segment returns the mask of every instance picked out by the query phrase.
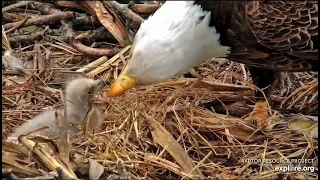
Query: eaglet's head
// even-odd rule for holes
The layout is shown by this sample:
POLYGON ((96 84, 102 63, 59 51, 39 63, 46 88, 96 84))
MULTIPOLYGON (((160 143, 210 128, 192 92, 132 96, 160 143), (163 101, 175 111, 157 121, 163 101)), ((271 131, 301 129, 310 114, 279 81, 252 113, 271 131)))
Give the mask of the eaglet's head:
POLYGON ((156 12, 142 24, 135 37, 131 50, 131 58, 125 68, 107 93, 109 97, 116 96, 123 94, 126 90, 136 86, 154 84, 162 82, 172 77, 186 73, 193 67, 210 58, 217 57, 226 57, 229 52, 229 47, 222 46, 219 41, 219 35, 214 27, 209 27, 211 14, 203 10, 200 6, 196 5, 191 1, 168 1, 156 12))

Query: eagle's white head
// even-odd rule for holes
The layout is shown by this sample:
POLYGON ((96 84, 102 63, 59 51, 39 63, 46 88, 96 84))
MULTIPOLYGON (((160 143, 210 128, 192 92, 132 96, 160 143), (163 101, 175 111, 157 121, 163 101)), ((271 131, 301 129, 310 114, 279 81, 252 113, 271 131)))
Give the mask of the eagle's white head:
POLYGON ((229 53, 229 47, 221 45, 219 41, 219 35, 214 27, 209 27, 209 24, 211 16, 210 12, 203 11, 199 5, 195 5, 193 1, 167 1, 153 15, 143 22, 135 37, 132 47, 132 56, 124 70, 116 81, 111 87, 107 96, 115 96, 120 95, 128 89, 138 85, 156 84, 166 80, 174 76, 186 73, 193 67, 198 65, 207 59, 218 57, 226 57, 229 53))

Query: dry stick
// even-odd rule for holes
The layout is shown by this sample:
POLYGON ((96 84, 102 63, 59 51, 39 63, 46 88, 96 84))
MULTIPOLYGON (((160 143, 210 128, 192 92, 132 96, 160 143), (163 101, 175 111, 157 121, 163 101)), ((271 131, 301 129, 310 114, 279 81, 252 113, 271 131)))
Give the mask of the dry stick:
POLYGON ((34 1, 23 1, 19 2, 15 4, 10 5, 3 8, 2 9, 2 13, 6 12, 12 9, 20 7, 29 5, 30 4, 34 3, 34 1))
POLYGON ((157 9, 161 7, 161 5, 153 4, 135 4, 131 6, 130 9, 134 12, 138 14, 149 14, 154 13, 157 9))
POLYGON ((73 8, 84 9, 82 6, 75 1, 76 2, 70 1, 59 1, 55 2, 55 5, 65 7, 73 8))
POLYGON ((88 38, 84 39, 85 44, 92 44, 98 40, 102 40, 107 41, 107 40, 116 41, 116 40, 112 34, 103 26, 100 27, 96 29, 91 31, 89 34, 88 38))
POLYGON ((111 63, 112 64, 117 60, 119 59, 120 55, 122 55, 126 53, 127 53, 131 46, 130 44, 129 46, 126 46, 128 47, 122 49, 119 53, 114 56, 108 61, 100 65, 100 66, 86 74, 90 77, 93 77, 98 74, 106 70, 111 67, 111 63))
POLYGON ((305 86, 299 88, 292 92, 289 96, 284 99, 280 106, 281 109, 285 103, 291 98, 300 92, 304 90, 308 89, 308 86, 305 85, 305 86))
POLYGON ((42 55, 42 52, 39 44, 35 44, 38 45, 39 48, 38 48, 36 53, 38 53, 38 66, 39 74, 43 74, 41 73, 43 72, 45 68, 45 64, 44 59, 42 55))
POLYGON ((130 9, 129 9, 127 5, 118 3, 119 2, 113 1, 102 1, 107 5, 112 6, 114 8, 120 13, 124 16, 131 20, 136 24, 140 25, 144 20, 144 19, 139 16, 139 15, 135 13, 130 9))
POLYGON ((204 179, 204 176, 198 167, 194 170, 196 171, 192 171, 195 166, 196 166, 190 156, 186 153, 182 147, 170 133, 159 123, 151 117, 146 114, 145 115, 145 116, 149 125, 150 125, 152 136, 155 142, 163 148, 165 148, 168 153, 173 157, 184 171, 188 172, 192 175, 197 176, 201 179, 204 179), (166 139, 160 137, 164 137, 164 135, 166 139))
MULTIPOLYGON (((74 19, 75 17, 75 13, 73 12, 60 12, 62 13, 57 13, 43 16, 38 18, 33 18, 28 20, 24 23, 22 27, 28 26, 35 25, 53 24, 60 20, 65 20, 74 19)), ((20 22, 8 23, 2 26, 6 29, 6 30, 12 28, 21 24, 21 20, 20 22)))
POLYGON ((8 48, 9 52, 13 51, 12 50, 11 48, 10 41, 8 39, 3 26, 2 27, 2 45, 8 48))
MULTIPOLYGON (((99 56, 111 55, 118 51, 117 50, 111 49, 97 49, 85 46, 78 40, 76 40, 74 39, 75 35, 72 29, 71 24, 72 23, 68 23, 63 20, 60 20, 60 22, 61 22, 64 34, 67 39, 67 41, 79 51, 87 54, 99 56)), ((47 14, 51 14, 62 13, 61 11, 52 7, 51 4, 46 4, 37 2, 33 4, 35 5, 34 6, 40 11, 47 14)))
POLYGON ((194 68, 191 68, 189 72, 192 76, 198 78, 202 78, 202 77, 199 73, 198 74, 194 68))
POLYGON ((40 46, 37 42, 34 46, 34 58, 33 56, 34 60, 33 58, 34 62, 34 68, 37 72, 38 74, 42 74, 42 73, 44 69, 44 62, 42 54, 40 47, 40 46))
MULTIPOLYGON (((60 146, 59 148, 60 152, 61 159, 63 160, 65 164, 69 164, 69 145, 68 141, 69 139, 68 134, 68 130, 69 124, 67 118, 67 117, 66 98, 64 94, 60 90, 60 95, 64 105, 64 109, 63 116, 62 121, 63 119, 61 130, 60 146)), ((60 118, 62 117, 60 116, 59 116, 60 118)))
POLYGON ((43 32, 38 32, 28 35, 20 35, 12 37, 9 38, 9 43, 10 41, 11 46, 16 47, 18 47, 20 43, 25 44, 35 44, 33 43, 37 40, 41 40, 43 37, 43 32))
POLYGON ((38 66, 38 53, 37 52, 40 48, 38 44, 35 44, 33 49, 34 53, 33 60, 33 70, 34 68, 37 72, 38 66))
POLYGON ((118 14, 116 14, 114 9, 109 5, 105 6, 102 2, 98 1, 79 1, 80 4, 85 7, 90 14, 97 17, 103 26, 105 26, 111 34, 115 37, 122 47, 124 47, 130 44, 128 33, 120 19, 119 20, 118 14))
POLYGON ((73 32, 71 22, 67 23, 62 21, 61 23, 64 34, 64 35, 69 43, 71 45, 79 51, 88 55, 101 56, 113 55, 119 50, 115 48, 114 49, 102 48, 94 48, 83 45, 78 39, 75 39, 75 33, 73 32))
POLYGON ((98 59, 92 62, 81 68, 75 71, 78 72, 83 72, 87 71, 86 72, 90 71, 99 66, 108 60, 109 59, 105 56, 103 56, 98 59))
MULTIPOLYGON (((190 174, 202 165, 204 161, 208 159, 212 154, 212 151, 208 151, 210 152, 199 162, 198 163, 192 170, 187 173, 190 174)), ((185 179, 185 178, 186 177, 182 178, 185 179)))
POLYGON ((53 8, 55 7, 51 4, 39 2, 35 2, 33 5, 37 10, 45 14, 51 14, 60 13, 63 11, 53 8))
POLYGON ((240 66, 243 72, 243 77, 246 82, 248 79, 245 67, 245 65, 241 63, 240 66))
POLYGON ((118 49, 116 48, 112 49, 104 48, 94 48, 83 45, 79 40, 78 40, 75 39, 70 42, 69 43, 74 47, 81 52, 89 55, 100 56, 108 56, 116 54, 117 51, 118 53, 118 49))
POLYGON ((310 87, 310 88, 303 92, 285 109, 290 109, 300 100, 306 95, 310 92, 315 88, 317 88, 315 87, 319 85, 316 83, 314 84, 310 87))
POLYGON ((87 14, 81 13, 82 14, 77 14, 77 17, 76 18, 72 20, 74 26, 91 25, 89 26, 93 25, 95 26, 99 26, 102 24, 97 20, 98 19, 92 16, 88 16, 87 14))
POLYGON ((10 29, 4 32, 8 33, 12 32, 17 29, 20 29, 26 22, 30 17, 26 17, 21 21, 19 21, 19 24, 17 26, 13 27, 10 29))
POLYGON ((18 137, 18 141, 29 150, 36 154, 40 161, 48 168, 52 171, 56 171, 57 168, 61 168, 61 169, 68 178, 69 179, 75 179, 77 178, 75 174, 71 171, 67 170, 69 169, 63 165, 58 161, 50 154, 44 149, 39 146, 34 142, 26 138, 26 136, 22 136, 24 135, 18 137))
POLYGON ((306 103, 311 104, 314 99, 318 96, 318 91, 314 92, 316 93, 310 98, 310 100, 306 103))

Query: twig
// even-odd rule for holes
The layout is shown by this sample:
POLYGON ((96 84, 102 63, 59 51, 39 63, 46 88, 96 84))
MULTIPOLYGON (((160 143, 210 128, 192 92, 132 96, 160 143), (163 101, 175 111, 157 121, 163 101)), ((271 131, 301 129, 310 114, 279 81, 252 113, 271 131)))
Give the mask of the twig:
POLYGON ((130 9, 134 12, 138 14, 149 14, 154 13, 157 9, 161 7, 161 5, 153 4, 135 4, 131 6, 130 9))
POLYGON ((84 45, 78 40, 71 40, 73 41, 69 42, 71 45, 81 52, 89 55, 98 56, 108 56, 116 54, 117 50, 115 47, 115 49, 99 48, 92 48, 84 45))
POLYGON ((74 8, 83 9, 83 7, 75 1, 76 2, 70 1, 59 1, 55 2, 55 5, 65 7, 74 8))
POLYGON ((36 9, 45 14, 50 14, 61 13, 62 11, 58 9, 54 8, 55 7, 51 4, 39 2, 35 2, 33 5, 36 9))
POLYGON ((34 68, 37 72, 38 70, 38 74, 42 74, 41 73, 44 69, 44 62, 42 54, 40 47, 40 45, 36 43, 34 46, 34 58, 33 56, 34 64, 34 68))
MULTIPOLYGON (((56 21, 62 20, 66 20, 75 18, 75 13, 73 12, 61 12, 59 13, 58 13, 47 15, 37 18, 33 18, 26 21, 22 26, 22 27, 34 25, 52 24, 56 23, 56 21)), ((20 22, 8 23, 4 25, 3 26, 5 30, 12 28, 21 24, 21 20, 20 22)))
POLYGON ((2 27, 2 44, 3 46, 2 47, 10 52, 12 51, 10 41, 7 37, 6 33, 3 26, 2 27))
POLYGON ((289 102, 289 98, 290 99, 302 91, 306 90, 307 88, 308 90, 308 86, 305 85, 301 87, 292 92, 290 95, 283 100, 280 106, 281 109, 285 103, 287 103, 288 100, 289 102))
MULTIPOLYGON (((60 95, 63 102, 64 108, 63 108, 64 110, 62 120, 61 134, 60 141, 60 145, 59 149, 61 158, 64 162, 65 164, 69 164, 69 144, 68 129, 69 125, 67 117, 67 105, 66 101, 67 101, 65 96, 63 92, 62 94, 62 91, 60 91, 60 95)), ((59 116, 60 118, 62 117, 60 116, 59 116)))
POLYGON ((101 26, 101 27, 95 30, 91 31, 88 38, 84 39, 84 42, 87 44, 91 44, 98 40, 102 39, 106 40, 115 41, 115 42, 117 41, 111 33, 107 31, 105 27, 103 26, 101 26))
POLYGON ((194 68, 191 68, 189 72, 193 77, 200 78, 202 77, 199 73, 198 74, 194 68))
POLYGON ((190 174, 202 165, 203 165, 203 162, 209 158, 212 154, 212 151, 208 151, 210 152, 199 162, 198 163, 192 170, 187 173, 190 174))
POLYGON ((102 24, 93 16, 88 16, 87 14, 81 13, 82 14, 76 13, 76 18, 72 20, 73 26, 90 25, 99 26, 102 24))
POLYGON ((305 91, 300 94, 286 109, 290 109, 300 100, 304 97, 315 88, 319 85, 316 83, 314 84, 305 91))
POLYGON ((87 9, 90 14, 97 17, 103 26, 105 26, 108 30, 117 40, 120 44, 120 45, 124 47, 130 44, 130 39, 129 41, 128 33, 124 26, 122 22, 118 17, 118 15, 114 12, 113 8, 109 6, 105 6, 102 2, 98 1, 80 1, 79 3, 87 9))
POLYGON ((28 139, 24 136, 19 136, 18 138, 19 142, 23 145, 29 150, 36 154, 39 159, 42 163, 46 165, 46 167, 50 169, 52 171, 56 171, 57 168, 61 168, 64 173, 63 174, 69 179, 76 179, 76 174, 75 176, 74 172, 68 170, 68 166, 67 168, 53 157, 57 157, 50 154, 44 149, 40 147, 34 142, 28 139))
POLYGON ((19 2, 15 4, 10 5, 3 8, 2 9, 2 13, 6 12, 12 9, 20 7, 29 5, 30 4, 34 3, 34 1, 23 1, 19 2))
POLYGON ((247 73, 245 67, 245 65, 241 63, 240 66, 243 72, 243 73, 244 78, 243 78, 246 82, 248 80, 247 73))
POLYGON ((41 32, 37 32, 29 35, 22 35, 11 37, 10 36, 9 41, 12 47, 18 47, 20 43, 24 45, 30 44, 34 44, 35 41, 40 40, 43 38, 43 33, 41 32))
POLYGON ((16 70, 5 70, 7 71, 2 71, 2 75, 14 76, 16 75, 20 75, 24 74, 20 72, 22 71, 16 70))
POLYGON ((135 24, 139 25, 145 20, 137 14, 135 13, 130 9, 129 9, 127 5, 118 3, 119 2, 113 1, 103 1, 106 5, 111 6, 117 10, 120 14, 133 21, 135 24))
POLYGON ((18 19, 18 14, 16 13, 11 13, 7 12, 7 13, 2 14, 2 19, 3 23, 10 23, 15 22, 16 19, 18 19))
POLYGON ((23 20, 18 22, 19 24, 17 26, 13 27, 10 29, 5 32, 8 33, 12 32, 17 29, 21 28, 27 21, 30 17, 25 17, 23 20))
POLYGON ((69 43, 71 45, 81 52, 89 55, 100 56, 106 56, 115 54, 118 51, 115 49, 99 48, 92 48, 84 45, 77 39, 75 39, 75 34, 72 29, 72 24, 71 22, 67 23, 65 22, 61 22, 64 35, 69 43))
POLYGON ((75 71, 78 72, 83 72, 87 71, 86 72, 90 71, 95 68, 99 66, 108 60, 109 59, 105 56, 102 56, 102 57, 92 62, 81 68, 75 71))
POLYGON ((98 74, 106 70, 112 66, 110 65, 117 61, 120 56, 126 53, 127 53, 131 46, 130 44, 129 46, 128 46, 120 51, 120 52, 112 57, 112 58, 101 65, 88 73, 86 74, 90 77, 93 77, 98 74))

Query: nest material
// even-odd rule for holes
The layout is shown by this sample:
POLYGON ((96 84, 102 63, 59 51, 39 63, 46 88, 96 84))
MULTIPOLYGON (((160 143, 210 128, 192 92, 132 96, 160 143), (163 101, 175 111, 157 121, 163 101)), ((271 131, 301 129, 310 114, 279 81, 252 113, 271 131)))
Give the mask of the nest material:
MULTIPOLYGON (((17 72, 3 72, 2 83, 2 108, 3 144, 2 157, 3 173, 9 176, 46 178, 52 179, 54 175, 50 171, 55 171, 59 174, 69 171, 76 171, 76 176, 87 179, 88 170, 96 168, 104 173, 99 178, 132 179, 192 179, 204 177, 215 179, 317 179, 317 160, 318 140, 309 137, 307 133, 291 130, 283 117, 301 112, 307 115, 318 115, 318 80, 317 73, 294 73, 286 74, 284 80, 285 89, 281 89, 272 96, 274 110, 271 115, 272 120, 276 125, 270 125, 270 131, 262 132, 247 126, 243 120, 254 107, 254 95, 250 75, 244 65, 222 59, 215 59, 205 62, 190 72, 195 78, 177 77, 155 86, 142 87, 131 90, 121 97, 104 100, 96 100, 96 104, 104 112, 102 132, 87 132, 71 142, 70 155, 70 164, 64 167, 61 161, 50 164, 55 159, 60 159, 57 155, 57 142, 34 137, 32 142, 24 139, 25 145, 39 149, 32 152, 20 144, 6 142, 7 135, 17 126, 36 115, 45 108, 59 107, 61 103, 58 88, 62 87, 68 79, 78 75, 65 73, 75 70, 93 77, 100 78, 108 82, 113 82, 123 68, 129 57, 130 45, 108 60, 106 56, 96 60, 85 55, 61 40, 53 40, 49 33, 40 36, 50 38, 33 50, 27 47, 13 51, 13 55, 21 59, 30 70, 35 64, 38 69, 37 73, 29 74, 23 77, 17 72), (288 159, 309 159, 313 162, 300 163, 293 161, 290 166, 315 168, 297 172, 276 171, 276 167, 285 167, 288 159), (39 54, 37 58, 32 58, 35 52, 39 54)), ((3 30, 3 48, 11 50, 10 42, 3 30)))
MULTIPOLYGON (((158 85, 138 88, 131 90, 121 97, 108 99, 104 101, 98 100, 96 102, 104 112, 104 124, 101 132, 87 135, 73 141, 71 155, 73 161, 79 152, 85 158, 81 163, 87 164, 89 159, 94 159, 111 172, 117 172, 116 163, 118 158, 122 159, 131 178, 161 179, 166 178, 182 178, 193 179, 198 176, 225 179, 245 179, 249 178, 258 179, 265 178, 272 179, 284 176, 285 172, 276 172, 275 167, 279 166, 279 163, 263 163, 258 161, 262 159, 316 159, 315 153, 318 149, 318 141, 307 137, 300 133, 290 130, 286 125, 279 129, 268 132, 258 132, 244 124, 243 119, 252 109, 254 103, 251 79, 246 80, 243 69, 240 64, 227 62, 208 69, 206 62, 194 70, 204 79, 178 77, 158 85), (219 114, 217 109, 225 113, 219 114)), ((30 77, 28 81, 20 84, 5 83, 3 87, 3 137, 5 138, 14 127, 37 114, 42 108, 59 104, 59 94, 44 89, 45 85, 34 77, 30 77)), ((306 101, 298 100, 305 91, 296 90, 314 87, 315 80, 307 79, 298 79, 304 86, 292 78, 291 82, 299 87, 289 88, 289 93, 284 97, 277 92, 274 96, 275 101, 279 100, 288 99, 281 108, 292 109, 296 107, 300 108, 306 105, 306 101), (295 102, 293 107, 291 102, 295 102)), ((34 156, 30 161, 26 155, 21 152, 26 150, 21 147, 16 155, 10 148, 6 148, 2 151, 14 157, 20 156, 27 162, 18 162, 26 165, 36 160, 34 156)), ((39 164, 32 164, 26 172, 13 168, 16 174, 27 176, 38 176, 42 173, 36 172, 39 164)), ((113 74, 123 67, 121 63, 129 57, 125 55, 124 59, 118 58, 118 67, 110 67, 101 77, 108 77, 111 82, 113 76, 105 76, 105 74, 113 74)), ((296 172, 289 175, 292 179, 301 177, 314 178, 317 174, 309 172, 296 172)), ((283 117, 280 113, 275 113, 272 117, 275 122, 283 117)), ((313 89, 304 96, 311 99, 313 89)), ((311 166, 315 164, 300 164, 300 166, 311 166)), ((7 83, 7 77, 3 77, 3 81, 7 83)), ((13 164, 5 166, 12 168, 13 164)), ((318 100, 314 97, 313 102, 318 100)), ((300 72, 300 76, 305 74, 300 72)))

